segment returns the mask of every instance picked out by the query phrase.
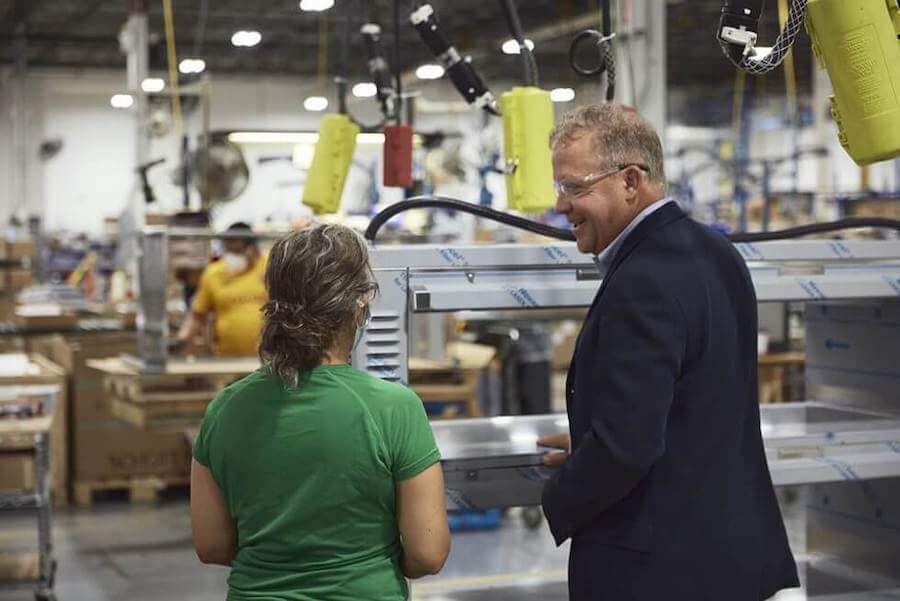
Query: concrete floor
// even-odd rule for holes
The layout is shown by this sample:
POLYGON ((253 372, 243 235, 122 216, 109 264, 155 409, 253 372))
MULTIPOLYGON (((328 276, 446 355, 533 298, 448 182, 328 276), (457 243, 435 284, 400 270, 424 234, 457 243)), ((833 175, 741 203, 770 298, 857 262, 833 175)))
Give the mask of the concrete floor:
MULTIPOLYGON (((201 565, 195 558, 190 541, 187 501, 183 496, 166 499, 157 506, 133 506, 124 501, 102 504, 90 510, 70 510, 56 514, 54 525, 56 553, 59 564, 56 590, 59 601, 145 601, 165 599, 200 601, 222 601, 226 594, 226 569, 201 565)), ((545 525, 534 531, 525 527, 515 509, 504 520, 500 530, 454 534, 453 551, 441 575, 416 581, 412 586, 415 601, 506 601, 519 600, 564 601, 567 597, 565 580, 568 547, 555 548, 545 525)), ((27 548, 34 544, 35 530, 30 515, 0 515, 0 549, 27 548)), ((796 501, 785 503, 784 511, 793 547, 802 554, 804 545, 802 505, 796 501)), ((877 596, 858 596, 846 587, 838 587, 844 595, 816 597, 822 601, 860 601, 864 599, 900 599, 900 590, 882 593, 877 596)), ((0 601, 27 601, 33 598, 28 588, 16 591, 0 590, 0 601)), ((808 597, 800 591, 788 591, 777 597, 777 601, 797 601, 808 597)))

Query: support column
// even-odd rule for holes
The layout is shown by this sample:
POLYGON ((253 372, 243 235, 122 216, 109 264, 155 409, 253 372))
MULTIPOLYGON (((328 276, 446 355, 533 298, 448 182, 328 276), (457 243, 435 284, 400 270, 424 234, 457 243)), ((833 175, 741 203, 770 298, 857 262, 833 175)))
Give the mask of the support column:
POLYGON ((28 206, 28 171, 29 165, 27 147, 28 132, 27 99, 27 32, 25 0, 17 0, 14 6, 15 34, 14 47, 15 63, 13 79, 12 109, 11 113, 12 121, 12 187, 11 192, 12 198, 11 213, 24 219, 28 206))
POLYGON ((133 118, 135 142, 134 152, 133 177, 134 182, 124 211, 120 216, 119 225, 120 239, 118 264, 125 269, 133 281, 137 281, 136 255, 138 242, 137 238, 145 223, 145 207, 138 167, 149 162, 150 150, 150 141, 147 129, 148 117, 148 98, 141 86, 149 71, 149 37, 147 7, 147 0, 129 0, 130 15, 126 23, 123 47, 126 53, 126 85, 128 92, 135 99, 131 109, 133 118))
POLYGON ((643 35, 635 35, 631 41, 620 40, 616 44, 630 54, 630 59, 634 65, 634 98, 632 98, 627 59, 622 61, 622 52, 618 52, 617 73, 617 97, 624 102, 633 104, 637 109, 657 130, 664 140, 665 134, 667 103, 666 58, 665 52, 666 40, 666 3, 655 0, 632 0, 628 2, 619 2, 619 9, 626 12, 617 19, 631 32, 643 32, 643 35))

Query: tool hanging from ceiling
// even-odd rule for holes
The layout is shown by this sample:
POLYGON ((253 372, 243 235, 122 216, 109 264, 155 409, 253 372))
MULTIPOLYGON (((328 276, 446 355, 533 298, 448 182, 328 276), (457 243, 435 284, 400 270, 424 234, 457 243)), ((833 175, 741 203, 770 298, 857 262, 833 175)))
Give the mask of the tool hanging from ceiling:
POLYGON ((786 23, 772 47, 757 46, 759 25, 765 0, 725 0, 718 30, 718 39, 724 53, 737 67, 751 74, 766 73, 779 66, 794 43, 805 20, 815 54, 828 73, 835 93, 830 98, 832 115, 839 128, 839 139, 845 150, 859 166, 900 157, 900 97, 896 92, 900 87, 900 0, 793 0, 786 23))
POLYGON ((471 57, 462 55, 451 43, 441 27, 434 9, 431 4, 416 2, 414 11, 410 14, 410 21, 419 35, 422 41, 429 49, 432 54, 444 67, 454 86, 467 102, 494 115, 499 116, 500 112, 495 98, 473 66, 471 57))
POLYGON ((514 0, 500 0, 511 35, 519 46, 523 72, 523 86, 517 86, 501 95, 506 171, 507 203, 510 208, 527 213, 541 213, 553 207, 556 201, 553 187, 551 154, 549 140, 554 121, 552 102, 549 92, 538 87, 538 72, 535 59, 531 49, 526 42, 514 0))
POLYGON ((615 99, 616 81, 615 56, 612 42, 617 35, 612 31, 611 0, 598 0, 599 8, 601 15, 601 26, 602 32, 592 29, 586 29, 577 34, 570 44, 569 53, 569 62, 571 67, 577 74, 588 77, 602 77, 605 73, 607 86, 605 98, 608 103, 615 99), (579 54, 586 44, 594 46, 598 55, 597 63, 592 66, 586 66, 578 60, 579 54))
POLYGON ((349 114, 346 98, 348 86, 346 73, 351 34, 353 13, 351 2, 347 0, 344 4, 345 10, 345 22, 344 39, 340 49, 338 63, 334 80, 336 89, 339 113, 324 115, 303 192, 302 202, 314 210, 314 214, 336 213, 339 209, 344 187, 356 147, 357 136, 361 130, 360 126, 349 114))

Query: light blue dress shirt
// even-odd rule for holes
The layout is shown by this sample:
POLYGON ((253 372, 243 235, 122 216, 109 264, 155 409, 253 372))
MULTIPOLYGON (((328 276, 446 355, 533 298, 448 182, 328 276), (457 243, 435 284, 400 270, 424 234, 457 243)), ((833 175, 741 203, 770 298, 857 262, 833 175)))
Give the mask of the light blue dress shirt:
POLYGON ((617 252, 628 235, 645 219, 665 205, 671 202, 675 202, 674 198, 666 197, 655 202, 647 207, 636 216, 610 244, 609 246, 600 253, 594 255, 594 261, 598 269, 601 279, 605 278, 611 266, 617 252))

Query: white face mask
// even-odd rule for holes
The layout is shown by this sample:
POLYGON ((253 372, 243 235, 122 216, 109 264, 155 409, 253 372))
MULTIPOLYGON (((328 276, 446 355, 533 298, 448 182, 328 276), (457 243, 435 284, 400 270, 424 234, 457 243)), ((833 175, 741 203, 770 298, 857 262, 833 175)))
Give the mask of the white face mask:
POLYGON ((249 262, 246 256, 240 253, 227 252, 223 255, 222 259, 228 271, 233 274, 242 272, 246 270, 249 262))

